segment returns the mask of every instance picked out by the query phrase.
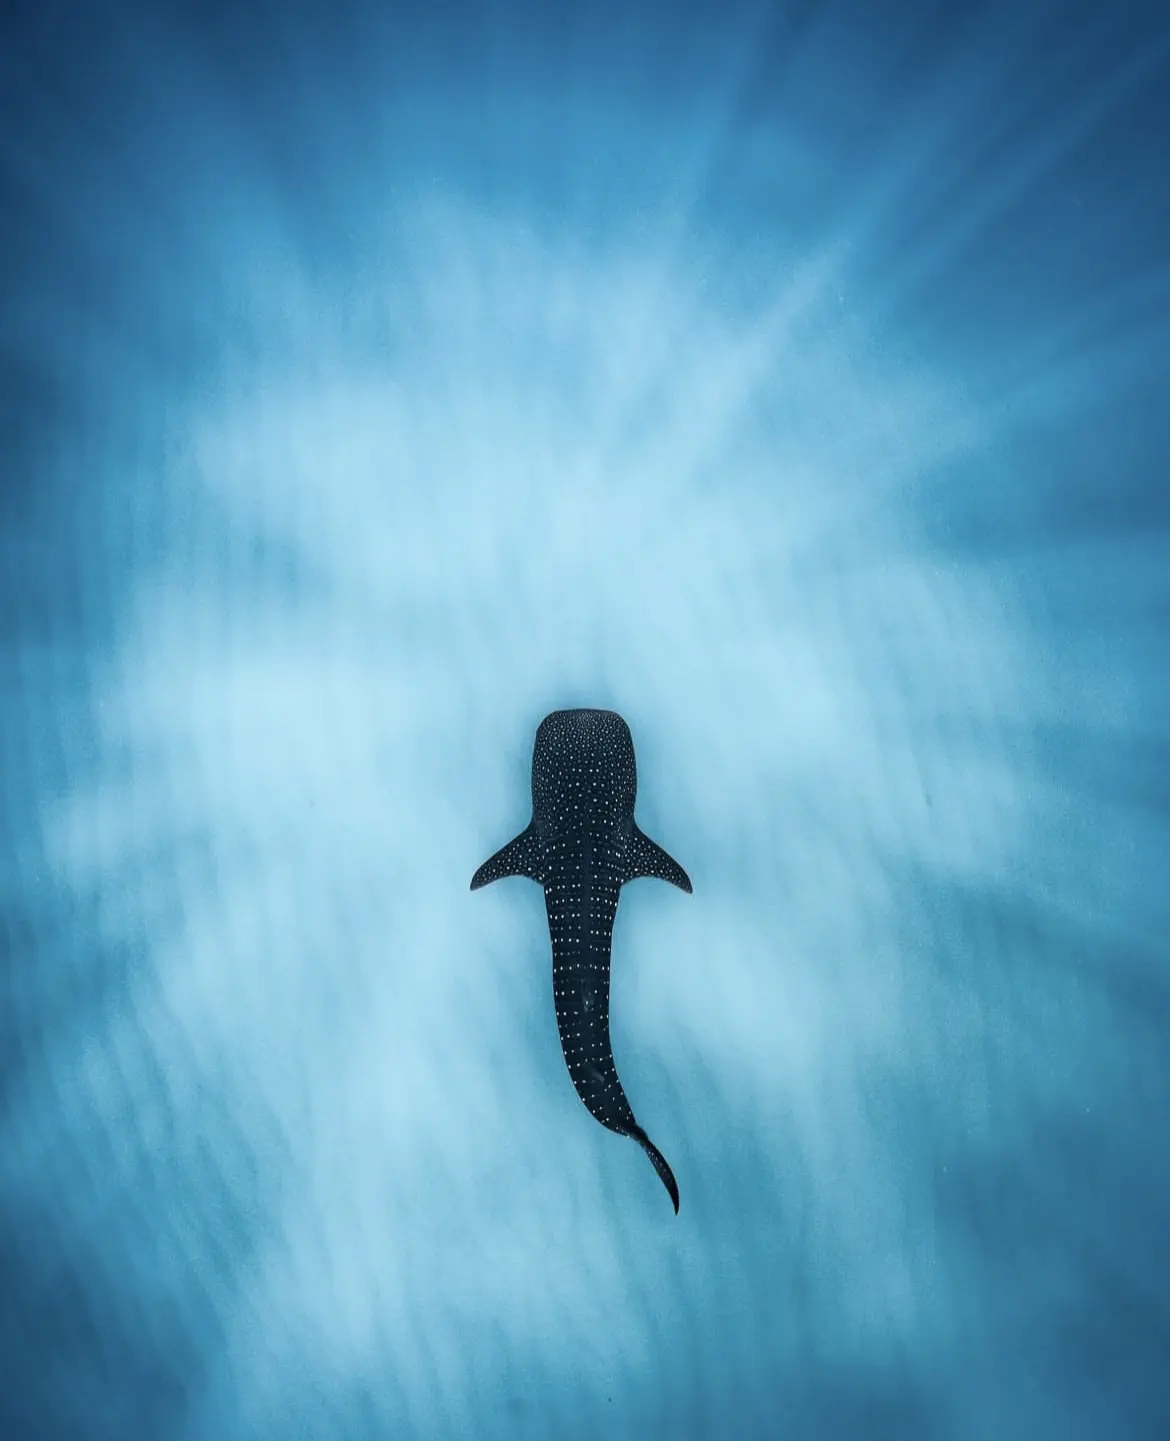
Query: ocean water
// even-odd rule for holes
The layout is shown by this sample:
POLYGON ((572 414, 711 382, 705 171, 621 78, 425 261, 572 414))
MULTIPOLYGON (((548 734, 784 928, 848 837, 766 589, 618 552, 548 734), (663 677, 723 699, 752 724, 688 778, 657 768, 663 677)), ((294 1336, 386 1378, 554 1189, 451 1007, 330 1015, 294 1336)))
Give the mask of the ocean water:
POLYGON ((28 4, 0 21, 0 978, 0 1435, 7 1441, 436 1438, 1151 1441, 1170 1435, 1170 393, 1170 19, 1154 4, 622 6, 28 4), (694 896, 646 880, 623 894, 614 938, 612 1044, 634 1110, 679 1177, 678 1218, 640 1149, 595 1124, 572 1092, 556 1036, 543 899, 524 879, 469 893, 471 872, 528 820, 531 741, 545 712, 579 704, 620 710, 638 748, 640 824, 690 871, 694 896))

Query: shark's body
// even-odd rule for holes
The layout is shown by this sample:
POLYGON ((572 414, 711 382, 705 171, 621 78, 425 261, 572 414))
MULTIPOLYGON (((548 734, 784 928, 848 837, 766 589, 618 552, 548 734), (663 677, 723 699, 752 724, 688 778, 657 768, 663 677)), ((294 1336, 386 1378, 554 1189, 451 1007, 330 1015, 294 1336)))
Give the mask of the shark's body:
POLYGON ((635 825, 636 768, 631 734, 623 718, 611 711, 584 709, 553 712, 540 723, 535 740, 532 774, 533 816, 528 827, 480 867, 470 883, 473 890, 504 876, 522 875, 538 881, 544 888, 552 949, 555 1008, 563 1053, 574 1088, 594 1117, 609 1129, 635 1139, 646 1150, 678 1211, 678 1188, 668 1163, 637 1123, 617 1074, 609 1036, 609 997, 612 929, 621 885, 639 876, 657 876, 689 892, 693 889, 684 869, 635 825))

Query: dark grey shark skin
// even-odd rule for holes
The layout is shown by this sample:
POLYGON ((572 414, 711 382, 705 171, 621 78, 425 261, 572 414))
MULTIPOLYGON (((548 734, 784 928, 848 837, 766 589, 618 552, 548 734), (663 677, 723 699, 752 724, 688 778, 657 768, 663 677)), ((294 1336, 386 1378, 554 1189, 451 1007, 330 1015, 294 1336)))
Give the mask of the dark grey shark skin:
POLYGON ((607 1128, 636 1140, 646 1152, 669 1192, 676 1214, 679 1207, 679 1191, 669 1164, 637 1123, 617 1074, 608 1030, 612 931, 621 885, 640 876, 660 877, 691 893, 692 885, 683 868, 638 828, 634 820, 636 769, 631 732, 621 716, 608 710, 576 709, 552 712, 540 723, 535 740, 532 771, 533 818, 527 828, 477 869, 471 883, 472 891, 505 876, 527 876, 543 885, 551 939, 555 1009, 563 1053, 574 1087, 591 1114, 607 1128))

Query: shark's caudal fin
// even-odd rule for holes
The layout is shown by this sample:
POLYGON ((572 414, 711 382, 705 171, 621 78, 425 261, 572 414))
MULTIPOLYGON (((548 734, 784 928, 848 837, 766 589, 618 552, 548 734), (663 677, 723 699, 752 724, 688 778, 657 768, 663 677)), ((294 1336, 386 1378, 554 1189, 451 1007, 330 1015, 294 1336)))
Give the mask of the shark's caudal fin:
POLYGON ((679 1190, 673 1173, 664 1157, 641 1128, 635 1124, 628 1133, 639 1143, 646 1152, 669 1193, 676 1215, 679 1210, 679 1190))
POLYGON ((543 847, 531 823, 526 829, 488 859, 475 873, 471 881, 470 889, 475 890, 500 878, 511 876, 524 876, 543 883, 543 847))
POLYGON ((641 877, 655 877, 668 881, 688 893, 692 892, 692 885, 685 871, 666 851, 647 836, 635 824, 632 843, 626 857, 626 865, 622 878, 623 882, 641 877))

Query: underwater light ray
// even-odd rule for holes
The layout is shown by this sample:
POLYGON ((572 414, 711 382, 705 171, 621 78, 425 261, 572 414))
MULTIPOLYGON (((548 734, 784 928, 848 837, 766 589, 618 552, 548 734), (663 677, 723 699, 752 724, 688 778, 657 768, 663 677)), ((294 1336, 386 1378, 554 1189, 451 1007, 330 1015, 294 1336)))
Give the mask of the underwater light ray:
MULTIPOLYGON (((646 69, 660 27, 648 16, 549 61, 533 46, 474 57, 487 23, 399 26, 393 84, 377 85, 388 37, 365 20, 281 16, 263 84, 248 85, 261 17, 201 34, 200 69, 152 41, 143 130, 173 62, 191 171, 177 187, 165 127, 124 140, 115 166, 73 126, 45 180, 67 208, 37 221, 59 246, 29 294, 20 344, 56 373, 68 401, 29 481, 42 498, 5 524, 5 673, 18 679, 2 713, 12 816, 2 851, 18 978, 0 1173, 7 1294, 29 1326, 0 1419, 47 1435, 124 1435, 130 1411, 158 1437, 408 1434, 609 1435, 806 1432, 982 1435, 1011 1424, 1064 1437, 1159 1424, 1155 1336, 1168 1311, 1154 1272, 1168 1178, 1147 1143, 1162 1121, 1165 1067, 1154 1024, 1167 995, 1155 877, 1167 836, 1146 769, 1167 731, 1163 531, 1111 518, 1116 543, 1066 544, 1037 506, 1060 457, 1083 486, 1083 529, 1109 518, 1114 484, 1156 473, 1155 421, 1091 481, 1088 432, 1114 429, 1166 329, 1139 304, 1158 276, 1094 290, 1019 313, 979 351, 906 321, 916 287, 941 280, 995 309, 996 284, 951 227, 918 224, 903 203, 940 155, 985 156, 976 98, 1040 60, 1049 21, 997 14, 935 57, 909 17, 872 67, 849 7, 811 19, 798 48, 821 108, 805 111, 793 69, 764 104, 752 42, 728 42, 718 84, 694 94, 695 44, 646 69), (695 915, 672 929, 650 895, 632 896, 619 941, 620 1054, 688 1197, 679 1232, 664 1237, 636 1153, 624 1164, 573 1124, 558 1069, 538 915, 520 901, 466 913, 452 900, 523 768, 530 718, 560 701, 628 705, 654 805, 694 856, 695 915), (518 131, 551 116, 591 164, 578 228, 557 223, 554 149, 518 131), (905 53, 930 71, 927 141, 904 132, 905 53), (559 106, 566 69, 609 99, 605 121, 559 106), (88 265, 99 308, 74 317, 67 297, 88 265), (772 171, 746 167, 760 128, 778 138, 772 171), (873 147, 850 148, 866 110, 890 117, 873 147), (670 173, 646 182, 629 156, 674 156, 670 173), (1139 1329, 1105 1330, 1113 1296, 1139 1329), (938 76, 966 77, 952 107, 938 76)), ((1020 156, 1006 184, 1049 176, 1065 102, 1063 78, 1002 124, 1020 156)), ((963 210, 985 224, 1008 192, 993 174, 963 210)), ((1070 25, 1060 77, 1101 32, 1070 25)), ((1107 220, 1121 245, 1141 208, 1107 220)))

